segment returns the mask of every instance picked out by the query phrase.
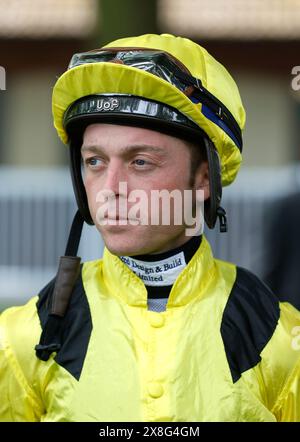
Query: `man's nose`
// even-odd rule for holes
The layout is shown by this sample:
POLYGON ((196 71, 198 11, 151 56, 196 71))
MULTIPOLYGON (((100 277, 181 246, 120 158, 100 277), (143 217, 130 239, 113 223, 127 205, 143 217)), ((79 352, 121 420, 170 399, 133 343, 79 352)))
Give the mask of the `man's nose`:
POLYGON ((127 173, 124 166, 120 162, 116 161, 113 161, 108 164, 106 171, 104 185, 103 189, 107 190, 109 193, 113 193, 116 196, 122 196, 122 186, 120 186, 120 183, 125 182, 127 183, 128 178, 127 173))

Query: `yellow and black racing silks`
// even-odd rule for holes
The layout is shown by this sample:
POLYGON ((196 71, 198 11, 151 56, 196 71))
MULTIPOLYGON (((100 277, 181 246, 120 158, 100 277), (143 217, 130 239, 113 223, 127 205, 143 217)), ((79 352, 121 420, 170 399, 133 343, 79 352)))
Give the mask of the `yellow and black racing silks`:
POLYGON ((200 247, 178 277, 172 288, 165 311, 158 313, 147 309, 147 291, 142 281, 117 257, 105 249, 103 259, 83 264, 61 330, 61 346, 46 362, 37 358, 35 350, 48 314, 48 298, 53 288, 53 281, 24 306, 6 309, 0 317, 0 421, 142 421, 147 422, 170 421, 183 422, 204 421, 300 421, 300 313, 287 303, 280 304, 266 286, 250 272, 234 265, 213 258, 209 245, 204 236, 200 247))

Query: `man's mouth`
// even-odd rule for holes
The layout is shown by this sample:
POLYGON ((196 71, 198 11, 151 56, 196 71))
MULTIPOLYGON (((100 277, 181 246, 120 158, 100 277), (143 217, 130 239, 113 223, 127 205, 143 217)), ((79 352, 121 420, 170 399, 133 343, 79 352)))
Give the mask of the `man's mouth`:
POLYGON ((124 217, 120 217, 119 215, 111 216, 106 215, 105 214, 104 219, 108 220, 119 221, 129 221, 129 219, 124 217))

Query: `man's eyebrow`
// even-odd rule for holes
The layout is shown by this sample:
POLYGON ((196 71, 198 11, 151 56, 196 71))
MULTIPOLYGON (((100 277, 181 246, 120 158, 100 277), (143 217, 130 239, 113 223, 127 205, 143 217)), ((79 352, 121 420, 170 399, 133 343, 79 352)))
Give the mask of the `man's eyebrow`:
MULTIPOLYGON (((143 144, 136 144, 134 145, 128 145, 121 148, 118 153, 121 155, 125 155, 135 153, 139 151, 145 151, 163 154, 167 151, 162 147, 157 146, 153 145, 143 144)), ((83 152, 102 153, 106 151, 106 149, 99 145, 83 145, 81 148, 81 152, 83 152)))

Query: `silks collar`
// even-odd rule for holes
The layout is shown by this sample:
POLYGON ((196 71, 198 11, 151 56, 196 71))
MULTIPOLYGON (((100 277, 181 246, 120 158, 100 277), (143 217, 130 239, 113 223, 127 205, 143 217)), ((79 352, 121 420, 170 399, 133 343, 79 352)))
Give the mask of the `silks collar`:
POLYGON ((148 298, 168 298, 173 284, 183 269, 184 269, 199 247, 201 242, 201 236, 193 236, 184 244, 176 248, 163 253, 149 255, 124 256, 120 256, 120 259, 136 274, 140 277, 146 286, 148 294, 148 298))
MULTIPOLYGON (((210 246, 205 237, 202 235, 202 240, 198 249, 192 258, 186 266, 181 272, 174 283, 169 296, 167 304, 167 309, 185 305, 197 297, 204 296, 206 287, 211 281, 215 275, 216 270, 212 253, 210 246)), ((147 289, 142 281, 118 256, 114 255, 105 247, 103 256, 102 267, 104 279, 112 294, 131 306, 142 307, 147 308, 147 289)))

